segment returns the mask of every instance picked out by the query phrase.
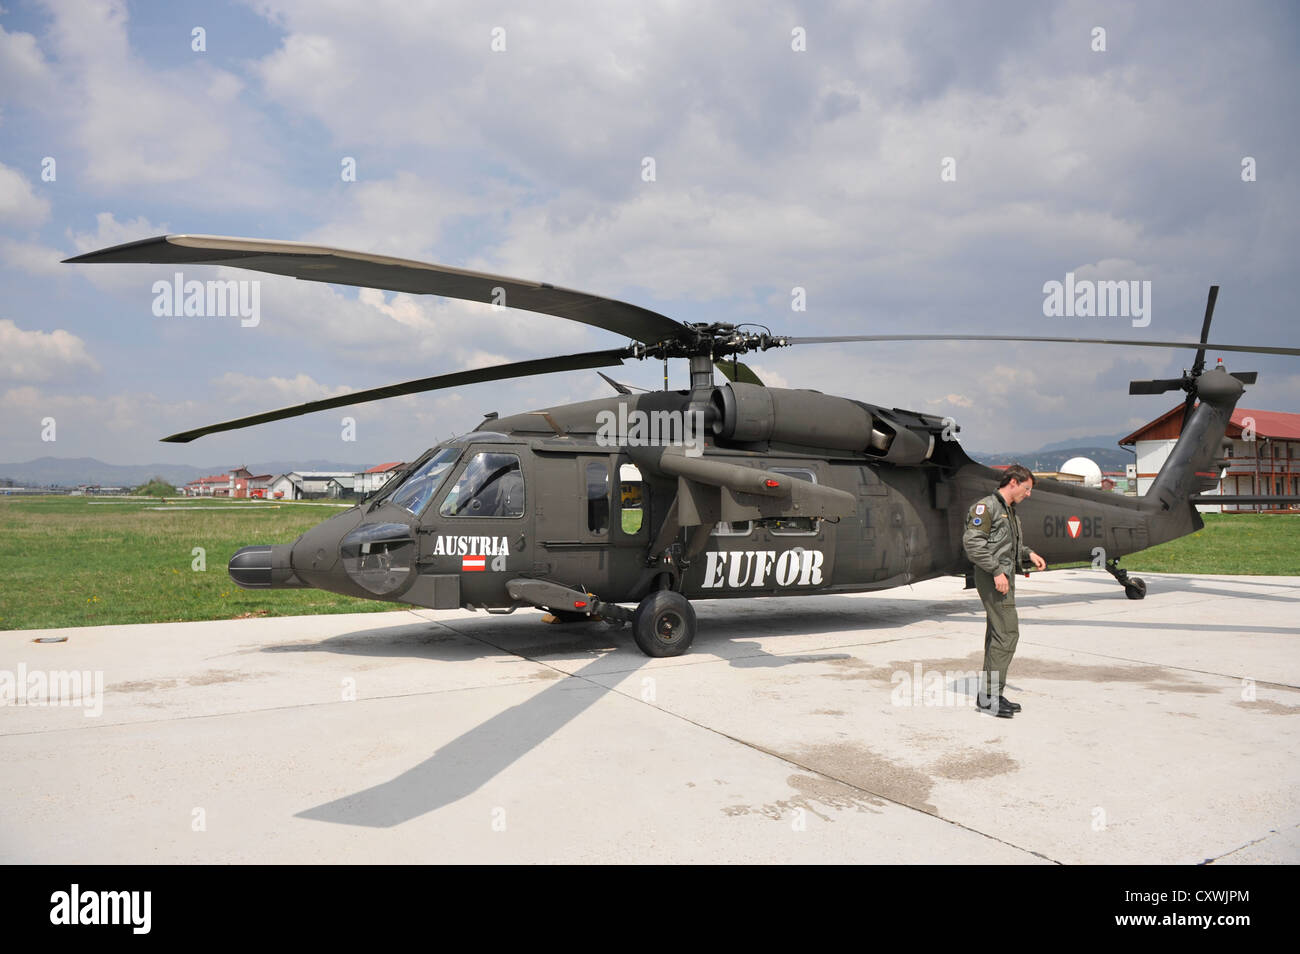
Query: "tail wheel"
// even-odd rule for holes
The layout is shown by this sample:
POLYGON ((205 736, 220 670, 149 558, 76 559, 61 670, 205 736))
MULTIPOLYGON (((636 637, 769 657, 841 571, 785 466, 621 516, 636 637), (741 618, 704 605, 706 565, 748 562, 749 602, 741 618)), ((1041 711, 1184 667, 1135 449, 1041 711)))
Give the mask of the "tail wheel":
POLYGON ((694 610, 687 599, 679 593, 669 590, 661 590, 650 593, 638 606, 632 621, 633 636, 639 648, 646 654, 653 657, 666 657, 680 655, 690 647, 695 635, 697 622, 694 610))
POLYGON ((1147 590, 1145 582, 1140 578, 1130 577, 1125 585, 1125 593, 1127 597, 1132 600, 1140 600, 1145 597, 1147 590))

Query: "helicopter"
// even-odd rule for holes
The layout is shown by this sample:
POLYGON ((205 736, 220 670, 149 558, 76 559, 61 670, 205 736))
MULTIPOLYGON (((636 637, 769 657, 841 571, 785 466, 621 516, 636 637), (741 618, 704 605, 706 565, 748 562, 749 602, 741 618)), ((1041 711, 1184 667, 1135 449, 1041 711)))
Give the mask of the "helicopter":
POLYGON ((1185 391, 1182 432, 1146 495, 1134 498, 1048 479, 1035 479, 1034 495, 1018 506, 1028 545, 1050 563, 1095 560, 1098 553, 1129 599, 1143 599, 1147 584, 1118 566, 1120 558, 1202 528, 1196 503, 1258 503, 1256 495, 1203 495, 1217 483, 1229 417, 1255 373, 1205 367, 1206 350, 1300 355, 1298 348, 1207 343, 1219 286, 1210 286, 1199 342, 984 335, 868 335, 793 337, 730 323, 685 323, 632 304, 548 284, 385 256, 275 240, 170 234, 67 258, 72 263, 232 266, 307 280, 485 302, 575 320, 625 337, 626 346, 458 371, 322 399, 173 434, 162 441, 184 444, 202 436, 369 401, 539 374, 620 366, 627 360, 663 360, 665 390, 638 393, 601 372, 616 396, 505 416, 489 413, 473 431, 432 446, 371 496, 287 543, 243 547, 230 559, 228 573, 243 589, 309 588, 429 608, 511 613, 522 607, 541 608, 563 623, 602 619, 618 627, 629 623, 635 644, 650 657, 676 656, 690 648, 698 627, 691 600, 874 592, 946 575, 972 577, 961 541, 967 506, 996 489, 1001 473, 969 458, 956 438, 953 419, 802 389, 767 387, 738 356, 799 345, 893 341, 1036 341, 1196 350, 1192 365, 1178 378, 1130 382, 1131 395, 1185 391), (690 388, 667 389, 667 362, 678 357, 689 361, 690 388))

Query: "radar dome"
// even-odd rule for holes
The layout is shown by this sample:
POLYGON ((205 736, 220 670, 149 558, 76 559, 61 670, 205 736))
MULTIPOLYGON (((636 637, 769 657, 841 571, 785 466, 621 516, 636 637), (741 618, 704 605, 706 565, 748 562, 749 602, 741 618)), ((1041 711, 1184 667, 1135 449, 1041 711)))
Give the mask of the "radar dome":
POLYGON ((1074 457, 1065 462, 1060 469, 1062 473, 1072 474, 1083 477, 1084 487, 1101 488, 1102 474, 1098 465, 1090 459, 1083 457, 1074 457))

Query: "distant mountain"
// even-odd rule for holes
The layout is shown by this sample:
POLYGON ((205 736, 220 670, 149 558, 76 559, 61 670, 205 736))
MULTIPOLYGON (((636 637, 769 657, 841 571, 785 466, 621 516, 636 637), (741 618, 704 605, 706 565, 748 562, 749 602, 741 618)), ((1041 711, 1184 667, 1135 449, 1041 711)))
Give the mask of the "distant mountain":
MULTIPOLYGON (((157 475, 177 486, 202 477, 226 473, 239 466, 240 462, 201 467, 180 464, 114 465, 92 458, 65 458, 43 457, 22 463, 0 463, 0 478, 12 479, 17 485, 33 487, 56 486, 73 487, 83 484, 98 484, 102 486, 137 486, 157 475)), ((1069 458, 1079 456, 1089 457, 1104 471, 1123 471, 1126 464, 1134 462, 1134 455, 1115 445, 1121 435, 1112 437, 1084 438, 1053 443, 1034 451, 1016 453, 967 451, 972 458, 987 465, 1021 463, 1036 471, 1056 471, 1069 458)), ((362 465, 317 459, 302 461, 251 462, 246 465, 255 474, 276 475, 296 470, 357 472, 386 461, 371 461, 362 465)))
POLYGON ((1073 457, 1086 457, 1095 462, 1102 471, 1124 471, 1125 465, 1135 462, 1134 454, 1118 445, 1118 441, 1129 432, 1115 434, 1078 437, 1049 443, 1035 450, 1018 452, 987 452, 966 450, 970 457, 989 466, 1020 463, 1035 471, 1059 471, 1062 464, 1073 457))
POLYGON ((1038 453, 1084 447, 1116 448, 1120 439, 1127 436, 1129 431, 1111 435, 1098 435, 1072 438, 1047 444, 1038 449, 1038 453))
MULTIPOLYGON (((227 473, 242 463, 197 467, 182 464, 114 465, 92 458, 65 458, 43 457, 22 463, 0 463, 0 478, 7 478, 22 486, 76 486, 82 484, 98 484, 102 486, 137 486, 158 475, 178 486, 201 477, 227 473)), ((276 475, 294 470, 333 471, 359 471, 386 461, 374 461, 361 466, 326 460, 315 459, 306 461, 251 462, 246 465, 255 474, 276 475)))
POLYGON ((1090 458, 1103 472, 1112 471, 1123 472, 1126 465, 1134 462, 1134 455, 1119 447, 1077 446, 1054 450, 1045 449, 1015 454, 967 452, 973 459, 990 466, 1019 463, 1036 472, 1059 471, 1064 462, 1075 457, 1090 458))

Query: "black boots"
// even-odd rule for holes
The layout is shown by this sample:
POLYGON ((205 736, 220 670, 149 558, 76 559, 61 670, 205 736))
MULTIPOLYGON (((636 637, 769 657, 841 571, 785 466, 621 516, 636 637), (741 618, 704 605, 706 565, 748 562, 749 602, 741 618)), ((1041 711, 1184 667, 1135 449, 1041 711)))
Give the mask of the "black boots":
POLYGON ((977 693, 976 701, 977 709, 984 713, 994 715, 1001 718, 1012 718, 1015 712, 1019 707, 1015 707, 1003 697, 999 696, 997 706, 991 700, 977 693))

